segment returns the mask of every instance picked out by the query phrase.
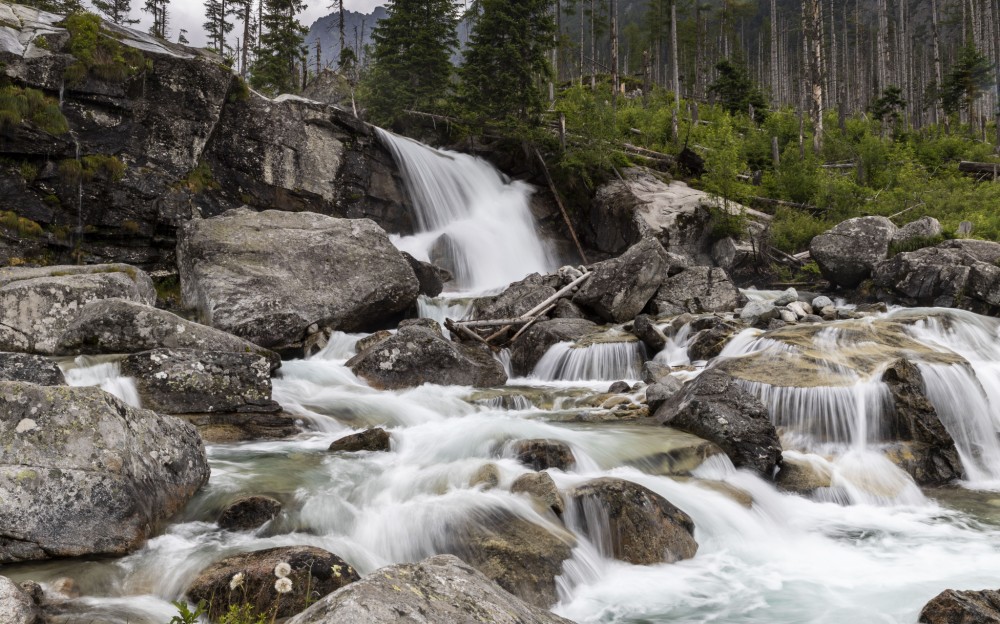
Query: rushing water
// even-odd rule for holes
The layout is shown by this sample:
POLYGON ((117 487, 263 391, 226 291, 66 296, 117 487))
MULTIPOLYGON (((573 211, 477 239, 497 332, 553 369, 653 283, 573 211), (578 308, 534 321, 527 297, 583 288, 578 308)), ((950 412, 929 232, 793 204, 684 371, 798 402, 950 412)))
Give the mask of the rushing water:
MULTIPOLYGON (((558 520, 507 489, 527 468, 511 457, 511 441, 544 437, 568 443, 578 461, 570 471, 549 471, 560 490, 604 475, 634 481, 664 496, 693 517, 699 549, 695 558, 672 564, 636 566, 610 559, 601 540, 577 533, 578 544, 557 580, 559 599, 554 611, 577 622, 638 623, 663 622, 757 624, 916 622, 921 605, 945 588, 976 589, 1000 586, 1000 494, 990 490, 1000 483, 1000 342, 997 321, 956 311, 911 311, 910 335, 928 347, 964 356, 970 366, 921 365, 929 395, 959 445, 969 478, 966 489, 923 492, 878 452, 880 417, 885 408, 885 386, 862 375, 835 386, 794 389, 747 383, 766 403, 783 433, 787 458, 810 463, 831 477, 831 491, 811 498, 784 493, 717 454, 703 461, 692 436, 661 427, 617 421, 591 425, 579 415, 608 413, 591 399, 606 391, 609 380, 637 379, 643 358, 689 366, 686 350, 693 336, 689 325, 670 332, 667 349, 647 355, 636 342, 594 342, 586 347, 556 344, 530 376, 494 390, 427 386, 401 391, 376 391, 344 366, 361 334, 335 334, 323 350, 307 360, 285 362, 274 382, 274 399, 309 424, 309 431, 289 440, 208 445, 212 480, 170 525, 131 556, 109 560, 76 559, 5 567, 1 572, 18 580, 33 579, 53 587, 59 577, 72 576, 84 597, 68 603, 61 622, 167 623, 190 581, 207 565, 230 554, 282 545, 315 545, 339 554, 364 574, 391 563, 416 560, 449 548, 453 525, 506 514, 554 529, 558 520), (282 514, 256 532, 223 532, 214 521, 225 504, 244 494, 267 494, 284 502, 282 514), (373 426, 387 427, 392 437, 390 453, 331 454, 326 450, 333 439, 373 426), (488 462, 501 474, 498 488, 471 485, 474 475, 488 462)), ((418 200, 436 208, 457 197, 471 206, 522 205, 528 189, 508 183, 479 160, 438 152, 385 134, 405 159, 410 188, 441 186, 440 195, 418 200), (478 180, 475 192, 459 183, 478 180)), ((487 289, 551 266, 529 226, 516 245, 536 244, 534 251, 478 245, 470 233, 464 286, 487 289)), ((139 401, 130 380, 122 379, 113 361, 83 358, 63 364, 72 385, 98 385, 132 403, 139 401)), ((420 301, 420 315, 439 320, 463 316, 469 308, 468 296, 420 301)), ((448 232, 460 240, 467 214, 453 205, 446 217, 420 216, 425 234, 448 232)), ((722 357, 737 357, 775 346, 750 330, 732 340, 722 357)), ((817 338, 827 350, 848 348, 833 329, 817 338)), ((421 234, 399 243, 415 251, 433 237, 421 234)))

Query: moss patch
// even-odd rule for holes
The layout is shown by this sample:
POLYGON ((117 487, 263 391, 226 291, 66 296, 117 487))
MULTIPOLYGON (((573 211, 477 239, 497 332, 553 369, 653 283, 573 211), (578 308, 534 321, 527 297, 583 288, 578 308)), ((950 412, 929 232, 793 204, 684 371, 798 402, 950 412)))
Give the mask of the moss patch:
POLYGON ((48 134, 57 135, 65 134, 69 129, 68 122, 58 107, 58 101, 44 95, 41 91, 8 85, 0 88, 0 130, 24 123, 30 123, 48 134))
POLYGON ((123 45, 102 27, 100 18, 96 15, 84 12, 71 14, 61 24, 70 33, 69 51, 77 60, 66 69, 64 76, 70 85, 79 85, 89 77, 108 82, 119 83, 145 70, 148 65, 145 57, 140 50, 123 45))

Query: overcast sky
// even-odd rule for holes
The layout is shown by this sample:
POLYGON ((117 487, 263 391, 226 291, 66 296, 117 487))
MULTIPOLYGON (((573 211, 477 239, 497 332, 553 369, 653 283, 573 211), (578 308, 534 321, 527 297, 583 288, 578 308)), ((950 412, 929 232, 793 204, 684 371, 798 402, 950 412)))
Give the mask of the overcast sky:
MULTIPOLYGON (((176 41, 180 29, 186 29, 188 38, 192 45, 203 46, 207 42, 201 25, 205 22, 203 0, 171 0, 168 10, 168 28, 170 41, 176 41)), ((332 0, 308 0, 306 10, 300 16, 300 20, 306 28, 319 18, 333 12, 329 5, 332 0)), ((386 0, 344 0, 345 9, 368 13, 375 7, 384 4, 386 0)), ((146 31, 152 23, 151 16, 139 10, 144 4, 144 0, 132 0, 132 18, 138 18, 142 21, 133 27, 146 31)))

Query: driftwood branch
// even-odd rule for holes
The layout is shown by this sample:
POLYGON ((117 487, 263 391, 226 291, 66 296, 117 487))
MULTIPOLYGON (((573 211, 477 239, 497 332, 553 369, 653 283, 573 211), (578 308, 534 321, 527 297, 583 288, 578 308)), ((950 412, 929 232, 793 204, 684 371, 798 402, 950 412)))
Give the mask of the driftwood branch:
POLYGON ((550 174, 547 166, 541 154, 537 148, 533 148, 536 157, 541 167, 552 194, 561 212, 581 259, 584 263, 588 263, 586 255, 578 238, 567 211, 563 203, 557 188, 550 174))
POLYGON ((520 330, 513 336, 509 342, 509 344, 513 344, 522 335, 537 321, 554 308, 557 304, 553 303, 538 314, 526 322, 520 330))

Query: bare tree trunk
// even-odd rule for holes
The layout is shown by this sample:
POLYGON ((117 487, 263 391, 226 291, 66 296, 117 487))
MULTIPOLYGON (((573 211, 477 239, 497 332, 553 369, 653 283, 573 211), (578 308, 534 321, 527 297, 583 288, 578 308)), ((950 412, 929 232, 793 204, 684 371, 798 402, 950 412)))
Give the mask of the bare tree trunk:
POLYGON ((820 154, 822 150, 823 138, 823 55, 822 34, 823 24, 821 6, 821 0, 806 0, 807 6, 805 30, 808 34, 808 38, 811 91, 811 112, 813 119, 813 149, 816 154, 820 154))
POLYGON ((828 63, 830 80, 829 81, 830 88, 829 90, 831 107, 835 107, 839 92, 838 87, 838 43, 837 39, 835 6, 833 0, 830 0, 829 4, 830 20, 830 34, 831 42, 830 59, 828 63))
POLYGON ((595 24, 596 19, 595 4, 595 0, 591 0, 591 22, 590 26, 591 48, 591 87, 592 91, 596 90, 596 75, 597 71, 596 60, 596 47, 595 24))
POLYGON ((617 110, 617 100, 619 88, 619 53, 618 30, 618 0, 611 0, 610 32, 611 44, 611 56, 612 86, 613 93, 612 98, 613 109, 617 110))
POLYGON ((779 40, 778 28, 777 7, 776 0, 770 0, 770 26, 771 44, 770 57, 772 104, 777 108, 780 104, 779 82, 780 82, 778 63, 779 54, 778 50, 779 40))
POLYGON ((578 66, 580 77, 580 86, 583 87, 584 77, 584 65, 585 67, 584 59, 585 37, 585 19, 582 0, 579 7, 580 25, 579 52, 579 66, 578 66))
POLYGON ((679 140, 679 129, 681 94, 679 78, 679 69, 678 46, 676 0, 671 0, 671 42, 672 80, 674 91, 675 104, 672 122, 672 131, 674 140, 679 140))
MULTIPOLYGON (((938 12, 937 8, 938 0, 931 0, 933 48, 935 79, 935 89, 937 93, 933 108, 934 123, 939 123, 940 99, 940 90, 943 82, 941 55, 938 12)), ((944 121, 947 128, 948 121, 946 117, 944 121)))

